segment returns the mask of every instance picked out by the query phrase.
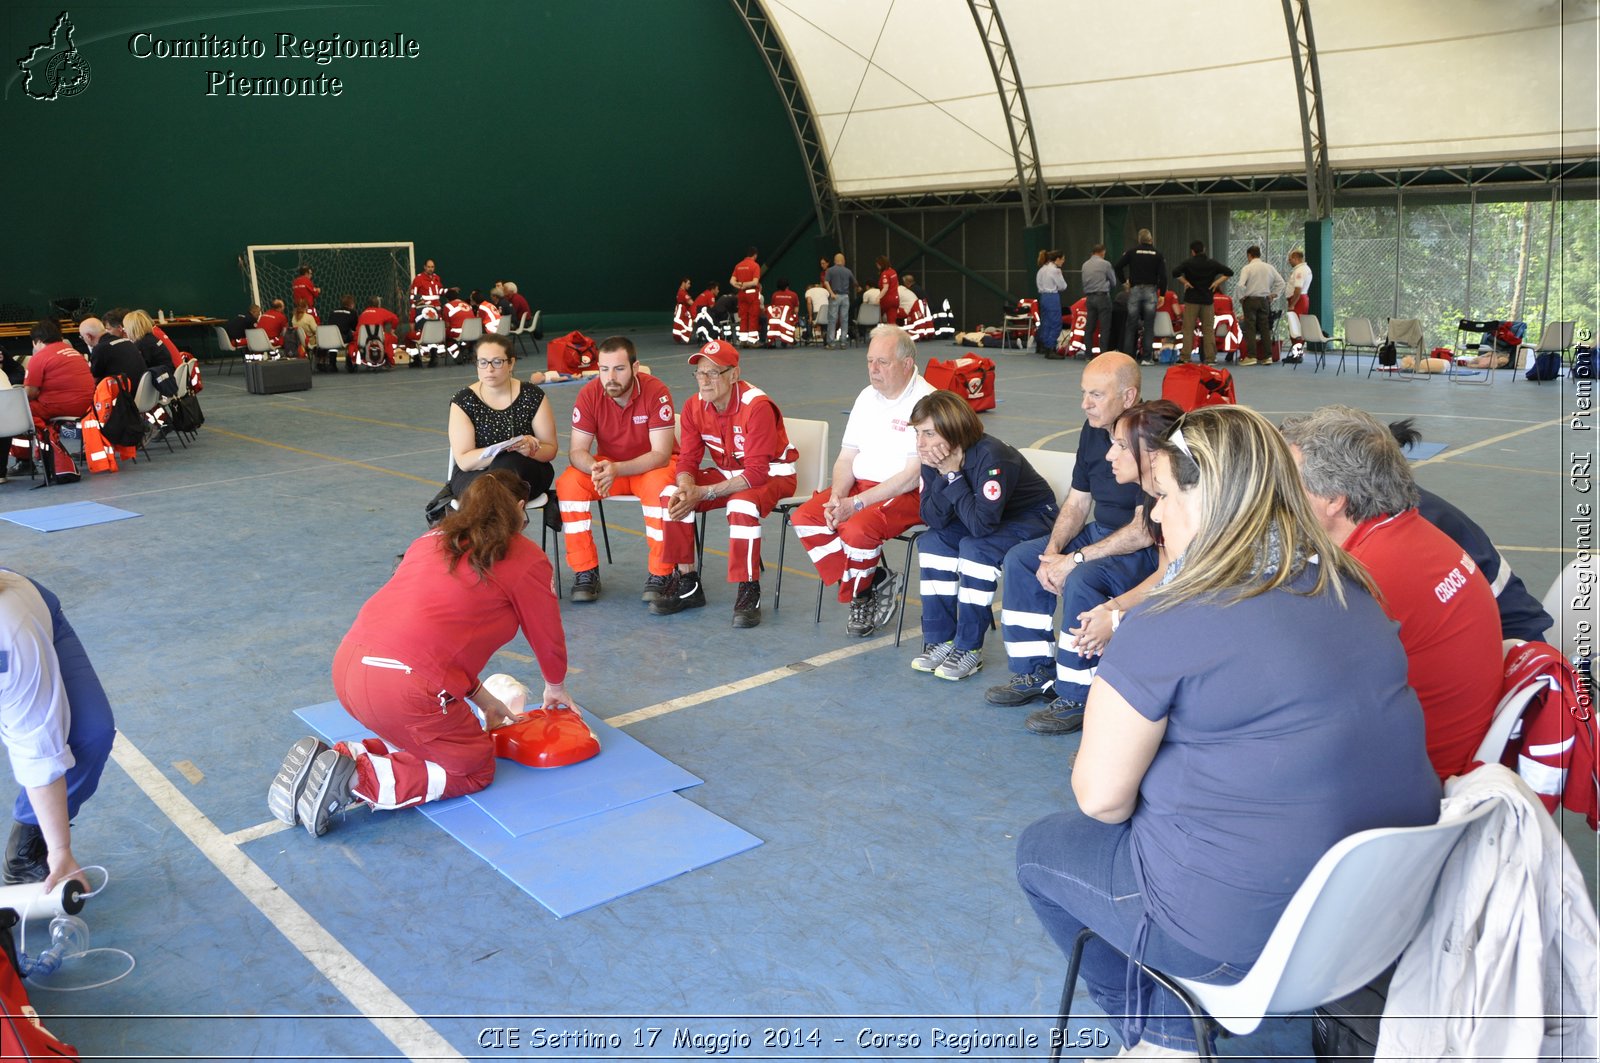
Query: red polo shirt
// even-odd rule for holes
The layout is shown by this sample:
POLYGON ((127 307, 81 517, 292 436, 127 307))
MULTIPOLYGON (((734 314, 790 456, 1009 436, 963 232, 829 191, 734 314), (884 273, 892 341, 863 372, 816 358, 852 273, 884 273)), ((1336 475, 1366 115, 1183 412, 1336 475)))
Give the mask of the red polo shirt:
POLYGON ((651 451, 650 430, 673 429, 675 412, 668 386, 652 375, 636 372, 633 393, 621 406, 607 395, 598 378, 589 381, 580 391, 575 402, 572 415, 574 428, 595 437, 598 453, 614 461, 626 461, 651 451))
POLYGON ((1470 762, 1489 725, 1501 691, 1503 663, 1500 622, 1493 591, 1471 558, 1452 540, 1413 509, 1394 516, 1381 516, 1358 525, 1343 547, 1366 567, 1379 588, 1384 611, 1400 624, 1399 636, 1408 658, 1408 680, 1424 710, 1428 756, 1441 779, 1461 773, 1470 762))

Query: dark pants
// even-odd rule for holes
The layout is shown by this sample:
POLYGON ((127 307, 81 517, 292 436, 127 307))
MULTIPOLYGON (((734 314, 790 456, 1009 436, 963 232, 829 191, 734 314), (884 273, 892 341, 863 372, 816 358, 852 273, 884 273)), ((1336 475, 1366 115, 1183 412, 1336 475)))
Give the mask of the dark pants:
POLYGON ((525 455, 508 451, 497 455, 486 468, 475 470, 455 469, 450 478, 451 492, 459 500, 471 482, 486 472, 497 469, 503 469, 513 472, 523 480, 528 487, 530 500, 535 499, 548 491, 554 479, 553 466, 547 462, 537 461, 525 455))
POLYGON ((1111 297, 1109 293, 1095 293, 1086 295, 1084 338, 1086 356, 1092 356, 1097 345, 1101 353, 1113 349, 1114 340, 1110 334, 1113 316, 1111 297), (1097 342, 1096 335, 1097 328, 1100 334, 1097 342))
POLYGON ((1267 361, 1271 360, 1272 333, 1270 311, 1270 300, 1266 297, 1252 297, 1243 299, 1241 319, 1245 357, 1267 361))

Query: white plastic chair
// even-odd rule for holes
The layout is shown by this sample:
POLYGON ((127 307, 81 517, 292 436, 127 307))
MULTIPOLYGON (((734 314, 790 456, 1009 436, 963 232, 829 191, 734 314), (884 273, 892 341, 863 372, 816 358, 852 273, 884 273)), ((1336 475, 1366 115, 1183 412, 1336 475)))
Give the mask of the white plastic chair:
MULTIPOLYGON (((1328 347, 1331 341, 1322 331, 1317 316, 1310 314, 1300 314, 1299 318, 1302 338, 1308 351, 1315 344, 1317 348, 1314 365, 1314 372, 1324 367, 1328 347)), ((1300 363, 1294 363, 1294 367, 1297 371, 1300 363)))
MULTIPOLYGON (((1567 565, 1552 584, 1542 602, 1543 609, 1554 618, 1554 625, 1546 634, 1546 642, 1555 647, 1570 660, 1576 655, 1579 635, 1592 629, 1593 609, 1578 609, 1576 602, 1592 602, 1597 589, 1594 558, 1577 558, 1567 565)), ((1592 646, 1592 639, 1585 639, 1584 645, 1592 646)))
MULTIPOLYGON (((19 387, 0 388, 0 441, 5 441, 7 450, 11 442, 26 442, 29 447, 29 456, 37 468, 38 461, 38 443, 36 431, 25 388, 19 387)), ((5 454, 0 452, 0 464, 6 460, 5 454)))
POLYGON ((253 357, 253 360, 264 360, 279 353, 279 349, 273 345, 267 332, 259 328, 248 328, 246 332, 246 357, 253 357))
MULTIPOLYGON (((1541 677, 1506 695, 1499 703, 1492 717, 1491 723, 1474 756, 1474 760, 1486 764, 1494 764, 1500 762, 1512 737, 1520 732, 1520 720, 1528 705, 1541 688, 1553 686, 1551 679, 1541 677)), ((1507 640, 1505 646, 1508 653, 1517 646, 1523 645, 1522 640, 1507 640)))
POLYGON ((483 335, 482 319, 472 315, 462 321, 457 340, 450 348, 452 360, 459 364, 472 356, 476 345, 483 335))
MULTIPOLYGON (((1427 910, 1444 863, 1469 824, 1496 807, 1488 802, 1427 827, 1372 829, 1346 837, 1322 856, 1289 902, 1255 964, 1242 981, 1231 985, 1207 984, 1167 975, 1143 965, 1142 971, 1176 995, 1190 1011, 1202 1059, 1210 1059, 1207 1017, 1237 1036, 1252 1033, 1266 1015, 1307 1011, 1350 993, 1375 977, 1397 958, 1414 937, 1427 910)), ((1079 934, 1070 958, 1056 1027, 1067 1030, 1082 949, 1096 934, 1087 928, 1079 934)), ((1050 1059, 1058 1059, 1063 1037, 1054 1037, 1050 1059)))
POLYGON ((780 514, 778 571, 773 603, 774 613, 780 608, 787 532, 791 525, 793 511, 810 498, 827 483, 830 470, 828 463, 830 427, 826 421, 809 419, 785 418, 784 423, 788 438, 797 451, 796 470, 796 486, 793 494, 773 507, 780 514))
MULTIPOLYGON (((154 381, 154 372, 147 370, 140 379, 135 391, 134 399, 136 408, 148 425, 154 426, 155 422, 151 417, 152 413, 163 404, 163 398, 154 381)), ((142 440, 138 446, 148 460, 149 453, 146 445, 142 440)), ((170 441, 163 435, 161 439, 172 453, 170 441)))
POLYGON ((1153 318, 1151 350, 1149 356, 1153 358, 1158 358, 1160 348, 1164 346, 1166 341, 1176 341, 1175 325, 1170 314, 1165 311, 1156 311, 1153 318))
POLYGON ((417 358, 419 362, 423 357, 431 355, 435 358, 446 353, 446 324, 441 320, 429 320, 424 322, 418 339, 417 358))
MULTIPOLYGON (((1340 362, 1336 375, 1342 374, 1346 357, 1353 348, 1358 359, 1356 371, 1359 371, 1359 358, 1363 350, 1368 350, 1375 359, 1378 343, 1373 325, 1369 318, 1361 317, 1346 318, 1344 324, 1344 336, 1341 343, 1340 362)), ((1323 360, 1319 359, 1319 369, 1323 360)))
POLYGON ((1071 488, 1073 472, 1075 465, 1075 453, 1028 448, 1020 448, 1019 453, 1046 481, 1050 486, 1058 503, 1065 498, 1071 488))

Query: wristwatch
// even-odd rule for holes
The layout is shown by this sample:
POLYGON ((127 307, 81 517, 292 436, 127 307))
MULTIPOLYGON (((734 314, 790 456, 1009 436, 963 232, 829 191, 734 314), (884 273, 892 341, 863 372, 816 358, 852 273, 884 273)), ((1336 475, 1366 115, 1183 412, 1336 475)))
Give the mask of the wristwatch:
POLYGON ((1071 555, 1075 564, 1083 564, 1086 559, 1082 550, 1077 550, 1071 555))
POLYGON ((952 471, 945 474, 948 483, 954 483, 959 477, 959 472, 952 471))

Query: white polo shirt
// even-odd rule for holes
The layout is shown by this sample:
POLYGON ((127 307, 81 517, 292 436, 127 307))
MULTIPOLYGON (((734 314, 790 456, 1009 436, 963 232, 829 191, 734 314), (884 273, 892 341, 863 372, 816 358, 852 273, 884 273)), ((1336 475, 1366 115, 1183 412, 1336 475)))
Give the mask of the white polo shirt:
POLYGON ((71 715, 54 647, 53 624, 49 607, 30 580, 16 573, 0 568, 0 736, 6 745, 15 781, 24 787, 49 785, 76 763, 67 741, 71 715))
POLYGON ((842 446, 856 451, 851 470, 855 479, 881 482, 903 471, 909 461, 916 456, 916 439, 910 423, 911 410, 922 397, 936 390, 918 371, 897 398, 886 398, 869 385, 857 396, 846 425, 842 446))

